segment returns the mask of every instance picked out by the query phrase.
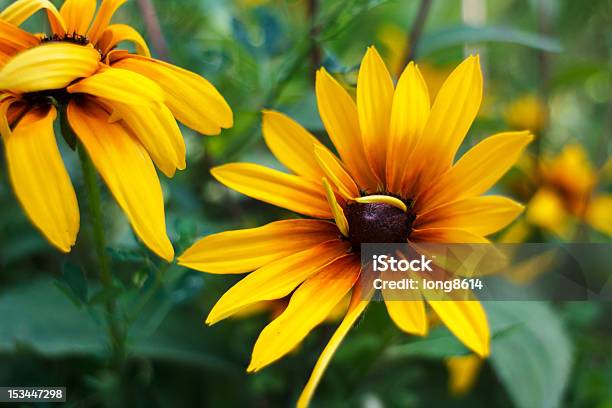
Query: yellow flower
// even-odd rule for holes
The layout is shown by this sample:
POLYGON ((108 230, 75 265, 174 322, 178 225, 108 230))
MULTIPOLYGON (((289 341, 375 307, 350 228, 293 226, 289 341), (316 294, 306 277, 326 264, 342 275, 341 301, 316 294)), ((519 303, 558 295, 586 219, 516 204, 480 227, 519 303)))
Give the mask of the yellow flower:
MULTIPOLYGON (((454 163, 456 153, 478 111, 482 93, 482 77, 478 56, 469 57, 452 72, 431 107, 426 85, 416 65, 410 62, 395 87, 384 63, 374 48, 369 48, 362 62, 358 78, 356 104, 342 86, 323 68, 316 73, 316 94, 321 118, 338 153, 339 158, 300 125, 281 113, 266 111, 263 115, 263 135, 270 150, 294 175, 248 163, 233 163, 214 168, 212 175, 227 186, 249 196, 312 218, 277 221, 258 228, 224 232, 203 238, 186 251, 179 259, 179 263, 190 268, 217 274, 237 274, 251 272, 223 295, 207 317, 207 324, 214 324, 251 303, 291 296, 287 309, 262 331, 255 345, 248 371, 254 372, 281 358, 323 321, 345 295, 352 292, 352 299, 344 318, 322 353, 298 402, 299 407, 307 405, 324 371, 337 347, 368 304, 369 289, 360 287, 360 244, 371 242, 408 242, 469 243, 489 242, 484 237, 504 227, 522 211, 522 206, 504 197, 482 196, 514 163, 533 137, 527 132, 501 133, 482 141, 454 163)), ((484 310, 478 301, 430 301, 429 305, 452 332, 468 347, 483 358, 489 354, 489 329, 484 310)), ((386 306, 391 317, 401 330, 423 336, 428 330, 424 300, 387 302, 386 306)))
POLYGON ((544 158, 539 169, 539 185, 528 206, 526 220, 531 223, 554 232, 563 237, 567 238, 572 229, 572 223, 573 219, 581 220, 588 223, 597 230, 608 235, 612 235, 612 216, 610 210, 612 206, 612 194, 599 194, 594 191, 600 177, 593 168, 582 146, 578 144, 571 144, 565 146, 558 156, 551 158, 544 158))
POLYGON ((548 109, 541 99, 532 94, 528 94, 522 96, 511 103, 506 110, 505 115, 505 119, 509 126, 515 129, 527 129, 537 134, 543 130, 547 125, 548 121, 548 109))
POLYGON ((75 193, 56 144, 53 126, 59 110, 87 151, 97 169, 129 219, 136 233, 151 250, 164 259, 171 260, 175 254, 166 232, 162 191, 153 163, 167 176, 172 177, 177 169, 185 169, 185 144, 175 118, 202 134, 215 134, 232 125, 232 112, 223 98, 211 84, 202 77, 151 57, 145 40, 130 25, 110 24, 111 17, 126 0, 103 0, 96 15, 96 0, 66 0, 59 11, 48 0, 17 0, 0 13, 0 128, 4 142, 10 179, 18 199, 31 221, 54 246, 67 253, 74 244, 79 229, 80 217, 75 193), (34 36, 18 27, 41 8, 46 10, 52 33, 34 36), (115 49, 122 41, 134 42, 138 55, 115 49))
POLYGON ((452 395, 459 397, 468 393, 473 387, 477 379, 483 360, 478 356, 473 354, 464 355, 451 357, 446 360, 446 364, 449 372, 449 380, 448 387, 452 395))

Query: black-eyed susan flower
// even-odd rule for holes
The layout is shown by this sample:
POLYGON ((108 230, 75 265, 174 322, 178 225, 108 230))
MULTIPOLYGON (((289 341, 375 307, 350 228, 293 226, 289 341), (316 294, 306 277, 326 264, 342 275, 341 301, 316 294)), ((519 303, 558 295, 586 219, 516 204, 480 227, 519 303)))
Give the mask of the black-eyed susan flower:
POLYGON ((97 12, 95 0, 66 0, 59 11, 48 0, 17 0, 0 13, 0 125, 5 147, 10 179, 18 200, 33 223, 54 246, 67 253, 74 244, 79 227, 79 211, 74 190, 58 149, 53 128, 58 112, 63 115, 90 156, 95 166, 129 219, 136 233, 149 248, 165 260, 172 260, 174 252, 166 233, 162 192, 153 163, 167 176, 172 177, 176 170, 185 168, 185 143, 175 119, 203 134, 215 134, 232 125, 232 112, 223 98, 211 84, 200 76, 151 57, 146 43, 139 33, 126 24, 110 24, 113 14, 127 0, 103 0, 97 12), (52 31, 46 34, 31 34, 18 27, 38 10, 45 10, 52 31), (137 54, 117 49, 117 45, 125 40, 134 43, 137 54))
MULTIPOLYGON (((214 168, 211 173, 223 184, 253 198, 291 210, 308 218, 277 221, 258 228, 224 232, 203 238, 186 251, 178 260, 181 264, 197 270, 220 274, 250 273, 224 294, 208 315, 207 324, 214 324, 252 303, 292 295, 287 308, 262 331, 255 345, 248 371, 255 372, 280 358, 291 350, 314 328, 322 322, 344 296, 351 293, 352 298, 345 316, 323 351, 297 404, 306 406, 333 354, 351 327, 367 306, 369 290, 360 286, 360 244, 365 243, 389 242, 478 243, 487 242, 486 236, 503 228, 522 212, 522 206, 504 197, 482 195, 513 165, 532 138, 528 132, 501 133, 485 139, 454 162, 456 153, 478 111, 482 93, 482 77, 478 56, 469 57, 451 73, 431 106, 426 85, 416 65, 410 62, 395 87, 385 65, 374 48, 369 48, 363 60, 358 76, 356 103, 342 86, 324 69, 317 71, 316 92, 320 116, 337 151, 338 157, 301 126, 281 113, 268 111, 263 113, 263 135, 270 150, 293 175, 250 163, 233 163, 214 168)), ((489 329, 485 313, 479 301, 432 301, 427 302, 447 327, 468 347, 483 358, 489 354, 489 329)), ((425 300, 385 302, 390 316, 401 330, 422 336, 428 331, 425 300)))
POLYGON ((541 228, 551 231, 564 238, 571 238, 571 234, 576 225, 576 221, 586 222, 595 229, 606 235, 612 235, 612 195, 596 191, 603 171, 597 171, 590 162, 587 154, 582 146, 578 144, 567 144, 559 154, 553 157, 544 157, 537 166, 534 162, 531 167, 536 169, 532 181, 536 190, 531 199, 526 214, 525 221, 541 228))

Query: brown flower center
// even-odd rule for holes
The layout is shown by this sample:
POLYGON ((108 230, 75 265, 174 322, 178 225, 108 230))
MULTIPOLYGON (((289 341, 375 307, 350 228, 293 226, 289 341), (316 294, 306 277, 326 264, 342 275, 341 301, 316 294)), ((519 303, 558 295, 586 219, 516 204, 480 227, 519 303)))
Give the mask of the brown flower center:
POLYGON ((46 36, 41 39, 41 43, 56 42, 67 42, 79 45, 86 45, 90 42, 87 36, 75 33, 70 34, 69 32, 65 34, 61 35, 54 34, 50 36, 46 36))
POLYGON ((345 213, 349 226, 349 235, 348 239, 352 245, 353 251, 359 252, 361 243, 406 243, 412 229, 412 224, 416 217, 411 211, 410 202, 407 202, 408 209, 407 213, 392 205, 384 203, 349 203, 346 209, 345 213))

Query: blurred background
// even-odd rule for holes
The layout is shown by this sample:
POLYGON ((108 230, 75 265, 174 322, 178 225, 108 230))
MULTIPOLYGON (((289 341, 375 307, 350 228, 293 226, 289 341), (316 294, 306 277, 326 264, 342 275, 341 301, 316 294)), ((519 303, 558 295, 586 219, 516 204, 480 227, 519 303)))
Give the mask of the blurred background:
MULTIPOLYGON (((409 58, 418 61, 433 97, 450 71, 469 53, 480 53, 485 79, 483 107, 463 146, 463 151, 490 134, 511 129, 530 129, 537 137, 522 161, 496 186, 496 191, 528 204, 526 214, 495 238, 503 242, 612 242, 612 164, 610 160, 612 113, 612 1, 532 0, 233 0, 130 0, 113 19, 133 25, 146 37, 155 56, 206 76, 223 94, 234 110, 235 127, 216 137, 202 137, 185 128, 189 166, 172 180, 163 177, 167 224, 178 255, 200 236, 229 229, 253 227, 293 214, 230 192, 210 178, 209 167, 231 161, 250 161, 281 168, 264 145, 260 130, 261 110, 271 108, 285 112, 329 144, 318 115, 314 93, 314 72, 322 64, 353 91, 360 61, 368 45, 376 45, 396 79, 409 58)), ((295 352, 254 376, 245 372, 258 331, 284 306, 281 302, 258 305, 240 316, 207 328, 203 322, 212 305, 238 277, 208 275, 160 262, 137 241, 122 213, 104 188, 104 217, 115 281, 111 290, 100 289, 82 180, 76 154, 63 155, 81 202, 82 226, 73 253, 64 256, 47 244, 22 213, 8 183, 4 155, 0 159, 0 386, 68 386, 69 406, 181 407, 186 406, 288 406, 294 403, 337 322, 331 321, 316 329, 295 352), (126 330, 126 359, 111 355, 102 304, 110 298, 117 302, 119 323, 126 330)), ((481 363, 432 318, 432 331, 426 339, 407 336, 394 327, 381 304, 373 304, 341 345, 315 395, 313 406, 382 406, 612 407, 612 325, 610 303, 492 302, 486 306, 493 336, 492 357, 481 363)), ((28 30, 45 31, 42 17, 29 20, 28 30)), ((532 277, 516 276, 517 283, 532 277)), ((61 149, 69 151, 60 137, 61 149)))

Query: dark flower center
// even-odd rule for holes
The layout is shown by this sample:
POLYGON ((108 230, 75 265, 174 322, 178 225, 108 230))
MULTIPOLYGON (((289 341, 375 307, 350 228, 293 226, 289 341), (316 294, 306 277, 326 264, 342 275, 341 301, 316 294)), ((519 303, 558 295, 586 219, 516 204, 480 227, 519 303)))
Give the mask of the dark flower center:
POLYGON ((353 251, 360 252, 360 243, 405 243, 410 235, 412 228, 412 224, 416 216, 410 210, 411 206, 408 205, 409 211, 405 212, 398 208, 392 205, 384 203, 350 203, 346 208, 345 213, 349 226, 349 235, 348 239, 352 245, 353 251))
POLYGON ((45 36, 41 41, 42 43, 55 42, 68 42, 73 43, 79 45, 86 45, 90 42, 88 36, 82 35, 75 33, 70 34, 69 32, 65 34, 61 35, 54 34, 50 36, 45 36))

